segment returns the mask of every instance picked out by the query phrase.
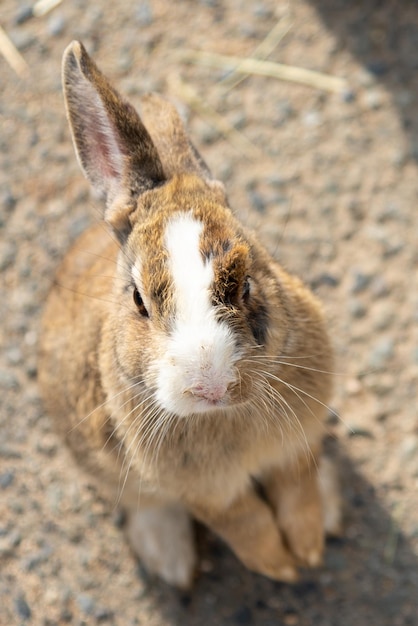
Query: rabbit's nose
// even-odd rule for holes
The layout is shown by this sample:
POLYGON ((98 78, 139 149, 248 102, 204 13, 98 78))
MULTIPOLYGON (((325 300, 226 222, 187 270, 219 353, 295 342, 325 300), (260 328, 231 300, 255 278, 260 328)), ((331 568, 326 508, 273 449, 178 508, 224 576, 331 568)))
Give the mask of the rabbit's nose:
POLYGON ((204 399, 210 402, 217 402, 223 398, 227 394, 228 386, 223 382, 214 382, 210 383, 209 381, 194 385, 190 390, 193 396, 204 399))

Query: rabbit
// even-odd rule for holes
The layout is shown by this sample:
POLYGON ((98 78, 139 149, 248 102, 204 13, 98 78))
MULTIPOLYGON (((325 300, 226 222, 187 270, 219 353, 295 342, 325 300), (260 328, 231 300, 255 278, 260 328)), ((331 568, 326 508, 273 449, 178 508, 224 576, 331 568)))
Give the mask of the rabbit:
POLYGON ((80 42, 73 41, 63 56, 63 83, 68 121, 81 170, 104 201, 103 220, 83 232, 61 263, 44 309, 39 348, 39 382, 45 406, 79 464, 87 470, 126 513, 126 531, 133 549, 149 573, 183 590, 191 586, 198 568, 192 520, 200 521, 222 538, 248 569, 276 580, 290 582, 297 580, 300 566, 317 567, 322 561, 325 534, 341 532, 340 493, 335 468, 323 454, 324 423, 331 392, 332 350, 321 305, 299 279, 286 272, 232 213, 222 183, 212 178, 208 168, 188 138, 176 107, 157 94, 143 95, 139 114, 108 82, 80 42))

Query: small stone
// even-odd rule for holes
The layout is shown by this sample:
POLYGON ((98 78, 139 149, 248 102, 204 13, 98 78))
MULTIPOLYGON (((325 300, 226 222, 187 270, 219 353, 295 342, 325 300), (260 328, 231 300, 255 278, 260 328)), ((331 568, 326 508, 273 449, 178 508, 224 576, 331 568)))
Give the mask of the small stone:
POLYGON ((57 451, 57 442, 54 436, 46 434, 42 436, 42 441, 39 441, 37 445, 37 451, 44 455, 48 457, 54 457, 57 451))
POLYGON ((340 421, 340 417, 338 413, 334 409, 330 408, 328 412, 326 420, 329 425, 337 425, 340 421))
POLYGON ((266 204, 264 198, 257 190, 251 189, 247 192, 251 204, 256 211, 260 213, 264 213, 266 208, 266 204))
POLYGON ((360 271, 354 272, 354 277, 353 284, 351 288, 351 293, 356 294, 361 292, 365 290, 371 282, 372 276, 365 274, 360 271))
POLYGON ((48 21, 48 31, 52 36, 56 37, 61 36, 64 31, 66 26, 65 17, 61 14, 52 14, 48 21))
POLYGON ((33 7, 25 4, 20 7, 14 19, 14 24, 18 25, 22 24, 27 21, 33 17, 33 7))
POLYGON ((28 377, 28 378, 32 379, 36 378, 37 374, 37 363, 36 359, 31 360, 33 361, 28 361, 26 364, 25 370, 28 377))
POLYGON ((95 607, 95 603, 94 599, 90 596, 86 594, 78 594, 76 599, 77 603, 82 611, 87 615, 91 615, 94 613, 95 607))
POLYGON ((8 447, 0 444, 0 458, 7 459, 19 459, 21 458, 21 454, 19 452, 8 447))
POLYGON ((271 9, 271 8, 260 2, 258 2, 253 6, 252 11, 254 15, 255 16, 259 18, 273 18, 274 13, 271 9))
POLYGON ((10 533, 0 534, 0 557, 9 558, 13 556, 15 551, 15 548, 18 547, 21 542, 22 538, 18 531, 13 531, 10 533))
POLYGON ((378 331, 383 331, 388 329, 392 325, 395 320, 395 315, 391 305, 385 301, 376 304, 380 305, 378 309, 374 311, 374 317, 373 315, 374 323, 374 328, 378 331))
POLYGON ((303 118, 303 122, 306 126, 310 128, 314 128, 319 127, 322 123, 322 116, 320 112, 313 110, 306 113, 303 118))
POLYGON ((374 438, 374 437, 373 433, 369 430, 365 428, 363 428, 359 426, 351 425, 348 429, 348 435, 350 438, 355 437, 370 438, 374 438))
POLYGON ((94 611, 94 615, 95 617, 98 622, 102 622, 113 618, 113 612, 110 610, 104 607, 99 607, 94 611))
POLYGON ((129 70, 131 70, 133 63, 132 55, 127 51, 122 51, 118 58, 118 66, 121 71, 125 72, 129 72, 129 70))
POLYGON ((365 104, 368 109, 375 110, 379 109, 382 105, 383 101, 383 96, 381 92, 376 89, 368 90, 365 94, 364 100, 365 104))
POLYGON ((347 207, 351 215, 356 221, 360 221, 364 219, 365 215, 364 207, 362 203, 357 200, 353 198, 349 202, 347 207))
POLYGON ((360 381, 356 378, 353 378, 348 380, 345 386, 346 392, 350 395, 357 395, 362 389, 362 385, 360 381))
POLYGON ((358 319, 362 318, 366 315, 367 311, 367 309, 365 305, 360 301, 356 299, 352 299, 349 303, 348 306, 350 313, 353 318, 358 319))
POLYGON ((25 571, 30 572, 35 570, 42 564, 48 561, 53 551, 50 546, 46 546, 37 552, 31 555, 24 560, 23 567, 25 571))
POLYGON ((11 190, 7 189, 2 193, 0 201, 0 206, 2 207, 8 212, 12 211, 15 208, 17 201, 16 199, 10 191, 11 190))
POLYGON ((13 484, 15 477, 15 475, 13 471, 8 471, 1 474, 0 475, 0 488, 4 490, 11 486, 13 484))
POLYGON ((378 216, 378 220, 380 223, 384 223, 388 221, 400 221, 403 217, 403 211, 401 211, 399 206, 392 202, 384 206, 384 208, 379 212, 378 216))
POLYGON ((14 389, 18 389, 20 385, 18 379, 14 373, 8 371, 0 370, 0 388, 8 390, 14 389))
POLYGON ((345 89, 341 94, 341 100, 345 103, 350 103, 354 102, 356 98, 356 94, 354 90, 349 89, 345 89))
POLYGON ((383 368, 389 360, 393 357, 394 353, 394 340, 389 337, 384 337, 376 344, 369 358, 369 366, 373 369, 377 370, 383 368))
POLYGON ((22 363, 23 357, 22 353, 19 347, 15 346, 17 347, 10 348, 6 353, 6 357, 9 364, 13 366, 18 365, 22 363))
POLYGON ((402 461, 408 461, 412 459, 417 457, 418 451, 418 437, 414 435, 410 435, 405 438, 400 446, 399 453, 400 457, 402 461))
POLYGON ((329 273, 325 272, 322 273, 311 281, 311 285, 312 289, 316 289, 321 286, 325 286, 329 287, 334 288, 339 285, 339 279, 335 276, 329 273))
POLYGON ((24 30, 18 29, 14 29, 8 33, 10 38, 16 47, 19 51, 23 51, 30 47, 36 40, 35 36, 31 33, 24 30))
POLYGON ((289 101, 285 100, 283 101, 279 101, 276 105, 276 113, 273 119, 274 126, 281 126, 289 120, 292 116, 294 112, 293 108, 289 101))
POLYGON ((26 620, 31 618, 31 610, 24 596, 23 595, 19 595, 15 600, 15 605, 16 611, 20 618, 26 620))
POLYGON ((367 70, 373 75, 377 77, 381 77, 385 75, 389 71, 389 67, 387 63, 385 61, 381 60, 377 60, 367 63, 366 66, 367 70))
POLYGON ((151 6, 148 1, 143 1, 138 3, 135 12, 135 18, 140 26, 148 26, 152 24, 153 20, 153 15, 151 6))
POLYGON ((407 162, 409 157, 408 152, 403 148, 397 148, 394 152, 391 157, 391 162, 395 167, 400 168, 404 166, 407 162))
POLYGON ((2 241, 0 244, 0 272, 5 270, 15 262, 17 249, 14 242, 8 241, 2 241))
POLYGON ((404 250, 405 244, 402 240, 394 240, 392 241, 384 241, 383 244, 384 248, 383 253, 383 258, 386 259, 395 256, 404 250))
POLYGON ((390 290, 386 280, 383 276, 375 276, 372 281, 370 289, 372 294, 375 298, 379 298, 387 296, 390 292, 390 290))

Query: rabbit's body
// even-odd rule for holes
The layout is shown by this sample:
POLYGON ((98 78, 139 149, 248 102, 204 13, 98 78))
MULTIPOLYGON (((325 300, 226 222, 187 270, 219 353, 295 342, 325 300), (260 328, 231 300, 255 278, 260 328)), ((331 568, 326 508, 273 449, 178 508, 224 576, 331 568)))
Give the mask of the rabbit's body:
POLYGON ((113 235, 102 225, 92 227, 75 243, 60 268, 45 311, 40 354, 39 377, 47 407, 77 458, 121 502, 129 514, 129 535, 134 546, 148 568, 179 587, 190 584, 195 562, 189 513, 208 524, 225 539, 250 568, 279 579, 294 579, 296 563, 318 564, 323 549, 324 517, 329 531, 339 530, 339 499, 328 465, 321 461, 322 423, 330 393, 331 350, 319 304, 300 281, 284 272, 230 213, 221 184, 210 180, 207 169, 189 143, 174 108, 156 96, 144 97, 142 113, 149 135, 130 107, 114 92, 77 42, 69 50, 63 65, 69 116, 81 165, 92 183, 106 194, 107 206, 105 217, 113 229, 113 235), (324 466, 329 492, 321 495, 317 466, 324 466), (263 498, 254 487, 254 480, 262 487, 263 498))

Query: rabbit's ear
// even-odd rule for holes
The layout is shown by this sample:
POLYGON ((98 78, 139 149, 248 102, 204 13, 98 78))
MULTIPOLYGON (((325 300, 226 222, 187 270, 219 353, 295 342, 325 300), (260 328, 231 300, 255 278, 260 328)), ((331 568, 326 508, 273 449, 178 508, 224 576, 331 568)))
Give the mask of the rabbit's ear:
POLYGON ((179 114, 175 106, 157 94, 151 93, 141 97, 141 117, 149 132, 161 158, 165 174, 167 178, 180 173, 194 173, 204 179, 208 184, 221 193, 224 193, 224 188, 221 182, 213 179, 210 171, 205 162, 189 139, 179 114))
POLYGON ((124 198, 128 201, 165 180, 163 169, 157 150, 148 132, 133 107, 122 99, 99 70, 80 42, 73 41, 65 51, 63 59, 63 84, 68 118, 78 159, 83 171, 98 192, 105 196, 107 204, 106 219, 116 230, 126 231, 129 215, 124 215, 120 208, 121 204, 118 200, 124 198))

